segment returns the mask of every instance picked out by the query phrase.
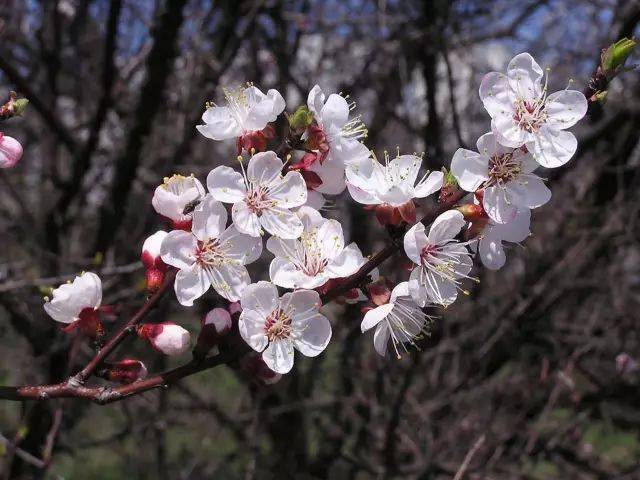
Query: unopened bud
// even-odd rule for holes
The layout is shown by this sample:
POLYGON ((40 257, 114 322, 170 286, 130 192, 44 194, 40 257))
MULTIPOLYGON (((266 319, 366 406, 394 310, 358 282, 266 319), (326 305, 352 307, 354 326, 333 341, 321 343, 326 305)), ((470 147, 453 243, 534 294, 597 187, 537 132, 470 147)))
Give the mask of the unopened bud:
POLYGON ((389 303, 392 289, 391 288, 384 279, 380 279, 376 282, 372 283, 367 286, 368 295, 371 300, 376 306, 380 306, 389 303))
POLYGON ((470 221, 475 221, 487 217, 483 207, 479 204, 464 204, 456 209, 463 214, 465 220, 470 221))
POLYGON ((12 90, 9 94, 9 99, 2 105, 0 105, 0 120, 8 119, 15 116, 19 116, 23 114, 29 102, 26 98, 18 99, 17 97, 17 93, 12 90))
POLYGON ((20 116, 24 113, 29 103, 29 100, 25 98, 21 98, 14 101, 14 107, 15 115, 20 116))
POLYGON ((106 364, 105 368, 97 372, 97 375, 110 381, 125 384, 129 384, 142 379, 146 377, 148 372, 146 366, 142 361, 134 359, 125 359, 112 364, 106 364))
POLYGON ((0 168, 10 168, 15 166, 21 158, 23 154, 23 148, 19 141, 12 137, 4 135, 0 132, 0 168))
POLYGON ((616 362, 616 369, 618 373, 622 375, 634 372, 639 369, 639 364, 628 354, 623 352, 617 355, 615 360, 616 362))
POLYGON ((231 302, 228 307, 229 312, 232 316, 233 317, 240 314, 242 310, 240 302, 231 302))
POLYGON ((449 171, 443 168, 442 170, 444 174, 443 181, 443 185, 440 191, 438 202, 443 203, 447 201, 452 197, 460 190, 457 180, 453 174, 449 171))
POLYGON ((152 347, 156 350, 166 355, 173 356, 179 355, 185 352, 190 347, 190 336, 189 332, 180 326, 170 322, 155 324, 145 324, 137 327, 137 332, 140 337, 148 340, 152 347))
POLYGON ((282 375, 271 370, 266 364, 262 358, 262 355, 256 352, 251 352, 240 359, 239 363, 240 367, 252 380, 268 385, 276 383, 282 378, 282 375))
POLYGON ((153 293, 158 291, 162 285, 164 281, 165 275, 165 271, 157 268, 151 268, 146 270, 145 274, 145 278, 146 288, 149 293, 153 293))
POLYGON ((602 68, 608 76, 615 72, 622 67, 623 67, 627 59, 633 51, 636 45, 635 39, 622 38, 603 51, 601 59, 602 68))
POLYGON ((194 357, 198 359, 204 358, 211 349, 218 344, 220 338, 228 334, 232 326, 232 320, 229 311, 223 308, 214 308, 204 316, 201 322, 201 329, 197 339, 196 345, 193 352, 194 357))
POLYGON ((294 114, 288 117, 289 124, 292 131, 296 133, 302 133, 312 123, 314 118, 313 113, 309 110, 307 106, 300 106, 294 113, 294 114))
POLYGON ((155 268, 162 268, 166 269, 166 266, 162 260, 160 255, 161 253, 161 245, 167 235, 167 232, 160 230, 148 237, 144 242, 142 248, 141 260, 146 269, 155 268))

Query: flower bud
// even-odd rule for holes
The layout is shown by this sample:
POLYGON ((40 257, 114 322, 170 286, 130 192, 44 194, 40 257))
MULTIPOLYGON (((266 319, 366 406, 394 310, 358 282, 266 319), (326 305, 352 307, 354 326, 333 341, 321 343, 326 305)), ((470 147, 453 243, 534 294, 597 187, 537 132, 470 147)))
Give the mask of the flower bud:
POLYGON ((17 93, 12 90, 9 94, 9 98, 6 103, 0 106, 0 120, 8 119, 15 116, 19 116, 23 114, 29 102, 26 98, 18 99, 17 97, 17 93))
POLYGON ((162 260, 160 254, 161 245, 167 233, 163 231, 158 231, 146 239, 142 248, 141 260, 146 269, 145 276, 147 288, 148 292, 154 292, 158 290, 164 281, 164 275, 168 267, 162 260))
POLYGON ((383 279, 379 279, 378 281, 370 284, 366 287, 370 299, 375 306, 380 306, 389 303, 391 296, 392 287, 383 279))
POLYGON ((315 189, 319 187, 323 183, 319 175, 313 171, 307 170, 299 170, 305 182, 308 189, 315 189))
POLYGON ((616 72, 619 68, 623 67, 627 59, 634 49, 637 43, 632 39, 622 38, 603 51, 601 58, 602 67, 606 74, 609 75, 616 72))
POLYGON ((190 347, 190 335, 188 331, 178 325, 171 322, 165 322, 158 324, 145 324, 137 327, 137 332, 140 337, 148 340, 154 349, 166 355, 173 356, 179 355, 185 352, 190 347))
POLYGON ((97 372, 97 375, 110 381, 125 384, 129 384, 142 379, 146 377, 148 372, 146 366, 142 361, 134 359, 125 359, 112 364, 106 364, 105 368, 97 372))
POLYGON ((323 129, 317 125, 314 124, 308 127, 307 132, 308 137, 305 143, 305 147, 310 150, 318 150, 318 159, 321 165, 328 155, 330 146, 329 145, 329 141, 323 129))
POLYGON ((465 221, 476 221, 483 218, 486 218, 487 216, 482 205, 478 204, 464 204, 456 209, 463 214, 465 221))
POLYGON ((622 375, 634 372, 639 369, 639 364, 628 354, 623 352, 617 355, 615 360, 616 362, 616 369, 618 373, 622 375))
POLYGON ((23 153, 23 149, 20 143, 12 137, 3 135, 0 131, 0 168, 10 168, 15 166, 21 158, 23 153))
POLYGON ((218 344, 220 338, 228 334, 231 329, 233 323, 229 311, 223 308, 214 308, 205 315, 201 322, 201 329, 197 339, 196 345, 193 352, 194 357, 198 359, 204 358, 211 349, 218 344))
POLYGON ((449 171, 443 168, 444 176, 443 181, 443 185, 440 191, 439 197, 438 199, 441 204, 447 201, 452 197, 460 190, 456 179, 454 175, 449 171))
POLYGON ((240 367, 252 380, 260 382, 266 385, 270 385, 278 382, 282 377, 282 375, 271 370, 265 363, 260 353, 252 351, 240 359, 239 363, 240 367))
POLYGON ((228 307, 228 310, 232 317, 233 317, 240 314, 242 310, 240 302, 236 301, 237 302, 231 302, 228 307))
POLYGON ((288 117, 289 124, 292 131, 296 133, 302 133, 306 128, 310 126, 314 119, 313 114, 308 108, 307 106, 300 106, 294 113, 294 114, 288 117))

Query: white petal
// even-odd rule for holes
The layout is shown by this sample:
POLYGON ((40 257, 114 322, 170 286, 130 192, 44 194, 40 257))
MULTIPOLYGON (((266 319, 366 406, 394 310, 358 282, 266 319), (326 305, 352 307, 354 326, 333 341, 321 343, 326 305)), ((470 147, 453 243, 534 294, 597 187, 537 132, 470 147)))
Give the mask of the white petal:
POLYGON ((570 132, 552 129, 543 125, 533 141, 527 142, 527 147, 538 163, 547 168, 553 168, 561 166, 568 162, 574 154, 577 148, 577 141, 574 135, 570 132))
POLYGON ((191 218, 184 214, 184 210, 187 205, 201 198, 205 193, 204 187, 194 176, 188 176, 175 175, 167 179, 155 189, 152 200, 152 204, 157 213, 172 220, 179 221, 191 218))
POLYGON ((161 253, 161 247, 163 242, 167 235, 167 232, 160 230, 149 236, 144 242, 142 248, 142 252, 145 253, 145 252, 153 258, 157 258, 161 253))
POLYGON ((428 237, 429 243, 436 245, 447 242, 455 237, 465 225, 463 214, 456 210, 448 210, 437 217, 432 224, 430 228, 428 237))
POLYGON ((428 239, 425 233, 425 227, 420 221, 406 232, 404 239, 404 249, 408 258, 417 264, 421 264, 421 255, 422 249, 428 244, 428 239))
POLYGON ((215 140, 223 140, 240 136, 242 133, 242 128, 236 121, 228 107, 212 107, 205 110, 202 118, 206 125, 199 125, 196 127, 201 134, 206 137, 215 140))
POLYGON ((318 85, 314 85, 308 95, 307 101, 307 105, 309 109, 314 115, 317 119, 319 116, 325 101, 325 96, 321 89, 318 85))
POLYGON ((286 209, 272 208, 274 209, 264 210, 260 219, 260 223, 267 232, 278 237, 286 239, 294 239, 300 237, 303 231, 303 224, 299 217, 294 213, 286 209))
POLYGON ((388 204, 394 207, 398 207, 412 200, 413 196, 413 188, 405 190, 401 187, 393 185, 388 190, 380 192, 378 194, 379 199, 384 203, 388 204))
POLYGON ((408 282, 401 282, 392 290, 391 294, 390 303, 394 303, 397 298, 402 297, 406 297, 410 296, 409 290, 409 286, 408 282))
POLYGON ((311 289, 316 288, 324 284, 330 278, 323 272, 313 277, 311 277, 298 270, 292 262, 282 257, 276 257, 271 262, 269 270, 271 281, 277 285, 286 288, 300 288, 311 289))
POLYGON ((492 118, 513 112, 515 98, 508 82, 507 76, 498 72, 490 72, 483 77, 479 89, 479 94, 485 108, 492 118))
POLYGON ((369 205, 374 205, 382 203, 381 199, 378 198, 377 195, 368 192, 358 187, 351 183, 347 183, 347 187, 350 194, 354 201, 362 204, 369 205))
POLYGON ((347 122, 349 113, 349 107, 347 101, 341 96, 336 94, 332 94, 331 93, 321 111, 322 125, 334 125, 338 127, 342 127, 347 122))
POLYGON ((519 207, 525 207, 530 209, 539 207, 547 203, 550 199, 552 195, 550 190, 546 186, 543 180, 538 177, 530 176, 521 182, 510 182, 506 187, 513 204, 519 207))
POLYGON ((327 157, 322 165, 318 162, 316 162, 311 166, 310 170, 317 174, 318 174, 323 183, 318 187, 314 189, 321 193, 331 195, 338 195, 345 189, 346 185, 344 175, 345 167, 343 161, 339 158, 330 153, 327 157))
POLYGON ((210 280, 211 284, 218 294, 232 302, 239 301, 243 292, 250 283, 250 279, 246 268, 242 265, 228 263, 220 267, 207 269, 205 273, 207 274, 210 280))
POLYGON ((570 127, 576 124, 579 120, 583 118, 587 111, 588 105, 586 98, 582 92, 574 90, 562 90, 548 96, 545 106, 545 111, 548 116, 547 122, 551 127, 562 130, 570 127))
POLYGON ((271 151, 257 153, 252 156, 247 167, 247 177, 249 181, 254 184, 267 185, 280 180, 281 176, 281 171, 283 167, 283 162, 277 156, 275 152, 271 151))
POLYGON ((192 233, 201 241, 218 238, 225 228, 228 216, 226 209, 222 204, 214 199, 211 195, 207 195, 204 199, 195 209, 193 213, 192 233))
POLYGON ((260 281, 250 285, 242 293, 241 300, 241 306, 243 310, 252 310, 261 314, 263 318, 263 324, 265 318, 273 312, 277 308, 279 299, 277 287, 272 283, 264 281, 260 281))
POLYGON ((424 305, 425 292, 428 299, 436 303, 446 306, 454 302, 457 297, 457 290, 453 281, 446 279, 441 276, 430 271, 426 271, 422 276, 418 267, 411 274, 409 285, 411 295, 418 305, 424 305), (418 291, 414 288, 418 285, 418 291))
POLYGON ((258 214, 252 211, 245 202, 238 202, 233 205, 232 210, 232 217, 233 223, 240 232, 255 237, 261 237, 261 229, 260 220, 258 214))
POLYGON ((302 320, 307 319, 316 314, 321 306, 320 296, 315 290, 306 290, 302 289, 284 294, 280 300, 280 305, 283 310, 290 311, 292 316, 296 319, 302 320))
POLYGON ((210 285, 209 279, 198 265, 194 265, 187 269, 182 269, 177 273, 174 285, 176 296, 180 304, 184 306, 192 306, 194 301, 202 296, 209 289, 210 285))
POLYGON ((300 332, 300 336, 294 337, 293 342, 295 348, 304 355, 308 357, 316 357, 327 347, 332 335, 332 330, 329 320, 321 314, 317 313, 310 317, 307 317, 303 320, 294 319, 293 324, 296 331, 300 332))
POLYGON ((101 304, 102 298, 102 286, 100 278, 94 273, 90 272, 86 272, 75 278, 74 283, 77 287, 77 294, 86 307, 98 308, 101 304))
POLYGON ((407 187, 413 187, 417 178, 417 176, 422 164, 422 159, 414 155, 402 155, 390 161, 387 168, 389 174, 397 180, 399 185, 403 185, 407 187))
POLYGON ((240 334, 247 344, 256 351, 261 352, 264 350, 268 343, 268 339, 265 333, 265 317, 256 311, 252 310, 243 309, 238 322, 238 326, 240 334))
POLYGON ((390 335, 390 330, 385 323, 379 325, 375 332, 374 337, 374 348, 378 354, 384 357, 386 356, 387 346, 390 335))
POLYGON ((367 331, 380 323, 390 313, 394 306, 391 302, 377 307, 373 309, 368 311, 365 315, 361 324, 361 331, 363 332, 367 331))
POLYGON ((360 250, 355 243, 352 243, 343 249, 341 253, 328 264, 325 268, 326 273, 333 278, 341 278, 349 276, 358 271, 361 266, 366 262, 360 250))
POLYGON ((292 208, 300 206, 306 203, 307 199, 307 188, 303 177, 299 172, 289 171, 278 186, 279 187, 272 188, 269 198, 272 198, 278 201, 278 206, 284 208, 292 208))
POLYGON ((517 148, 523 145, 531 136, 529 133, 522 129, 514 119, 512 115, 501 115, 493 118, 491 125, 492 131, 499 143, 505 146, 513 148, 517 148))
POLYGON ((252 86, 245 89, 245 93, 248 103, 248 109, 246 117, 244 120, 244 126, 245 130, 252 131, 261 130, 265 128, 268 123, 276 120, 278 116, 285 108, 285 102, 278 90, 270 89, 265 96, 257 87, 252 86))
POLYGON ((267 366, 276 373, 285 374, 289 372, 293 366, 294 362, 294 353, 293 344, 290 338, 272 341, 263 353, 262 358, 267 366))
POLYGON ((509 80, 509 84, 512 90, 515 91, 519 98, 527 100, 534 100, 542 97, 542 88, 541 81, 544 74, 542 69, 529 53, 525 52, 514 57, 510 62, 507 68, 507 75, 509 80))
POLYGON ((498 270, 505 264, 506 256, 502 246, 501 239, 494 235, 489 231, 484 234, 480 239, 479 243, 478 252, 483 264, 488 268, 494 270, 498 270))
POLYGON ((195 253, 197 249, 197 240, 191 233, 180 230, 175 230, 168 233, 161 245, 161 256, 164 263, 180 269, 188 269, 195 263, 195 253))
POLYGON ((326 204, 326 200, 322 194, 316 191, 312 190, 307 190, 307 200, 304 206, 312 208, 316 210, 320 209, 326 204))
POLYGON ((485 189, 483 200, 483 206, 489 218, 498 223, 506 223, 512 221, 516 212, 516 206, 507 195, 505 188, 499 187, 489 187, 485 189))
POLYGON ((495 225, 490 229, 499 237, 506 241, 513 242, 520 242, 526 239, 530 234, 530 221, 531 213, 529 209, 519 209, 513 221, 506 224, 501 224, 495 225))
POLYGON ((288 258, 291 252, 302 248, 299 241, 291 239, 281 239, 277 237, 272 236, 267 240, 266 244, 267 250, 273 254, 278 257, 288 258))
POLYGON ((224 250, 226 257, 232 259, 237 262, 244 265, 249 264, 257 260, 260 256, 262 252, 262 239, 259 237, 254 237, 240 232, 236 229, 235 225, 231 225, 220 235, 219 240, 224 250))
POLYGON ((458 149, 455 153, 451 162, 451 172, 456 178, 461 188, 469 192, 475 192, 484 181, 488 180, 488 169, 489 157, 483 154, 464 149, 458 149))
POLYGON ((496 137, 493 132, 488 132, 479 137, 476 143, 477 152, 489 158, 495 155, 501 155, 510 151, 510 149, 505 147, 498 142, 496 137))
POLYGON ((233 203, 243 201, 246 195, 246 189, 243 177, 241 173, 228 166, 219 166, 212 170, 207 177, 207 187, 212 197, 216 200, 228 203, 233 203))
POLYGON ((419 198, 423 198, 428 196, 438 191, 442 188, 444 176, 443 172, 439 171, 433 171, 425 179, 415 186, 414 193, 414 197, 419 198))
POLYGON ((318 229, 316 237, 316 243, 321 247, 323 259, 331 260, 337 257, 342 251, 344 247, 344 238, 342 228, 338 221, 331 219, 325 221, 318 229))

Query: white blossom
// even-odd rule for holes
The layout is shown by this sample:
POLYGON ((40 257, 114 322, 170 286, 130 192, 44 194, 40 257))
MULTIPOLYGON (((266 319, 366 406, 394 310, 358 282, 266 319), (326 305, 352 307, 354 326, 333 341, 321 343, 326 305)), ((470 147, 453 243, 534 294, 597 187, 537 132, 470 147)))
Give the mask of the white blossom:
POLYGON ((152 200, 152 204, 157 213, 173 221, 175 227, 180 227, 187 226, 191 220, 191 214, 192 208, 206 193, 204 188, 200 181, 193 176, 184 176, 176 174, 172 176, 164 178, 164 182, 156 188, 152 200))
POLYGON ((270 234, 285 238, 298 238, 303 230, 302 222, 290 209, 303 205, 307 200, 307 187, 300 172, 292 171, 282 176, 283 163, 273 151, 254 154, 249 161, 247 169, 241 173, 227 166, 219 166, 212 170, 207 177, 207 187, 213 198, 219 201, 233 204, 232 219, 238 231, 259 238, 263 227, 270 234))
POLYGON ((285 108, 285 102, 281 94, 275 89, 269 89, 266 95, 256 87, 251 85, 245 88, 224 91, 227 106, 211 106, 205 110, 202 119, 205 123, 196 127, 203 136, 215 140, 224 140, 239 137, 249 132, 263 130, 269 122, 275 121, 285 108))
POLYGON ((239 301, 242 290, 251 282, 245 266, 259 258, 262 250, 262 239, 240 233, 233 224, 226 229, 227 213, 223 205, 208 194, 193 212, 193 223, 191 232, 176 230, 169 232, 162 245, 162 260, 167 264, 178 268, 174 286, 178 301, 184 306, 192 306, 194 300, 200 297, 212 286, 218 294, 230 301, 239 301))
POLYGON ((331 326, 327 318, 318 312, 321 305, 319 294, 312 290, 297 290, 279 297, 277 287, 270 282, 260 281, 247 287, 242 294, 241 304, 243 309, 239 321, 239 330, 242 337, 255 351, 262 352, 262 357, 267 366, 276 373, 285 374, 292 369, 294 361, 294 348, 307 357, 315 357, 325 349, 331 338, 331 326))
POLYGON ((548 202, 551 197, 551 192, 545 185, 542 179, 533 173, 538 165, 531 155, 520 148, 513 149, 499 144, 494 133, 487 133, 479 138, 477 142, 478 152, 459 148, 455 153, 451 163, 451 171, 456 178, 461 188, 472 193, 482 187, 484 191, 483 196, 483 208, 493 221, 499 223, 507 223, 514 217, 516 209, 530 209, 539 207, 548 202))
POLYGON ((374 347, 380 356, 386 356, 388 340, 391 339, 396 356, 400 359, 399 345, 406 350, 405 344, 415 345, 415 339, 420 334, 430 318, 415 302, 409 294, 409 282, 402 282, 392 290, 389 302, 372 309, 366 313, 361 324, 362 333, 376 327, 374 338, 374 347))
POLYGON ((521 53, 512 59, 508 65, 506 75, 498 72, 489 72, 482 80, 479 91, 480 97, 492 119, 492 129, 501 144, 514 148, 525 146, 539 164, 549 168, 558 167, 569 161, 577 149, 577 140, 573 134, 564 130, 576 124, 587 112, 587 100, 580 91, 566 89, 547 95, 547 85, 542 86, 543 70, 529 53, 521 53))
POLYGON ((91 272, 84 272, 80 276, 76 276, 73 282, 66 283, 53 290, 51 300, 47 299, 44 305, 44 309, 49 316, 60 323, 70 324, 79 320, 84 316, 93 316, 101 305, 102 299, 102 287, 100 278, 95 274, 91 272))
POLYGON ((467 278, 472 266, 471 254, 464 244, 457 241, 455 237, 465 225, 464 217, 458 210, 449 210, 438 216, 432 224, 427 235, 423 223, 416 223, 404 236, 404 248, 407 255, 416 265, 411 274, 409 284, 409 291, 414 300, 418 305, 423 306, 430 301, 446 306, 454 302, 462 279, 467 278))
POLYGON ((325 219, 316 211, 308 207, 301 207, 298 212, 302 220, 304 227, 301 237, 295 240, 270 237, 267 243, 267 249, 276 256, 270 264, 269 272, 272 282, 279 286, 286 288, 317 288, 331 279, 346 277, 356 272, 365 261, 358 247, 353 242, 345 247, 342 227, 338 221, 325 219))
POLYGON ((530 209, 516 209, 513 219, 508 223, 502 224, 491 221, 486 225, 479 239, 478 246, 478 250, 482 263, 488 268, 494 270, 498 270, 505 264, 506 258, 502 241, 517 243, 524 241, 530 234, 530 209))
POLYGON ((424 175, 416 185, 416 180, 422 164, 422 159, 415 155, 401 155, 390 161, 385 154, 385 164, 383 165, 373 158, 369 157, 350 162, 346 167, 347 186, 353 199, 361 204, 387 204, 395 207, 399 207, 416 198, 423 198, 438 191, 442 187, 443 173, 438 171, 432 172, 424 175))

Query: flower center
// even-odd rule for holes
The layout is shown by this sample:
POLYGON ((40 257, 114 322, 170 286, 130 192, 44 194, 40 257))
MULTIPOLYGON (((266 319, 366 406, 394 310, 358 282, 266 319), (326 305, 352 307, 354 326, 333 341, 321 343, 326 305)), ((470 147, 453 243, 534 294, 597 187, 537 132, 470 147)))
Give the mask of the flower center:
POLYGON ((244 201, 251 212, 257 214, 263 210, 268 208, 274 206, 274 202, 268 199, 267 190, 259 186, 257 188, 255 187, 251 188, 247 193, 244 201))
POLYGON ((218 239, 211 239, 203 242, 198 242, 198 248, 196 252, 196 260, 201 266, 208 267, 217 267, 223 264, 227 259, 225 254, 225 250, 218 239))
POLYGON ((518 99, 515 104, 514 120, 518 124, 519 128, 528 132, 533 133, 537 132, 546 120, 547 116, 545 109, 545 103, 543 99, 532 102, 525 101, 524 99, 518 99))
POLYGON ((512 153, 504 153, 506 154, 492 156, 489 161, 489 176, 491 185, 500 185, 511 181, 518 177, 521 173, 521 162, 514 159, 514 158, 512 153))
POLYGON ((292 319, 283 309, 279 307, 266 317, 264 329, 268 339, 271 342, 275 340, 285 339, 291 336, 293 330, 292 325, 292 319))

